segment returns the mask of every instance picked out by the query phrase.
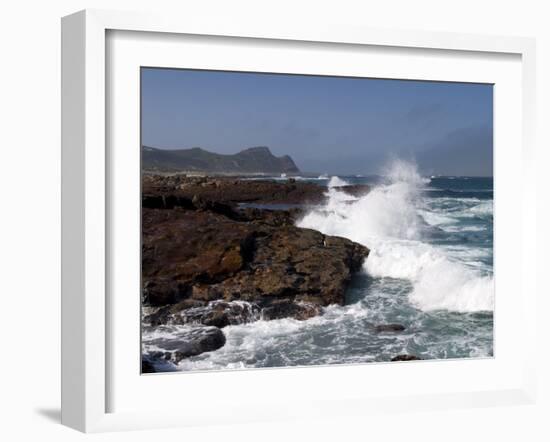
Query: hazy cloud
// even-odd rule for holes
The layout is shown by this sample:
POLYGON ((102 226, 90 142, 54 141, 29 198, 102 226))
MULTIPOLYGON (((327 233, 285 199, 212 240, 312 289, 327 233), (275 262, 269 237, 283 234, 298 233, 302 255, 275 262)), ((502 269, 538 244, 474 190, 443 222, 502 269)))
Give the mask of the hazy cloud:
POLYGON ((422 171, 427 174, 450 175, 462 175, 466 169, 470 176, 493 176, 493 137, 492 128, 485 126, 477 126, 458 129, 451 132, 443 138, 432 144, 430 148, 417 154, 417 161, 422 171))

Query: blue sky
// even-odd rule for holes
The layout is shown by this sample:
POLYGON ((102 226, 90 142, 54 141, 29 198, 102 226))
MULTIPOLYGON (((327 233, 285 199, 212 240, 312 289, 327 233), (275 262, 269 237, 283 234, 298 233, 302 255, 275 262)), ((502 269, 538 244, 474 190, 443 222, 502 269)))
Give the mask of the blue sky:
POLYGON ((275 155, 290 155, 302 171, 345 174, 376 173, 390 157, 402 157, 416 160, 423 172, 456 175, 492 175, 493 90, 491 85, 454 83, 250 73, 142 68, 142 144, 167 149, 199 147, 219 153, 234 153, 251 146, 268 146, 275 155))

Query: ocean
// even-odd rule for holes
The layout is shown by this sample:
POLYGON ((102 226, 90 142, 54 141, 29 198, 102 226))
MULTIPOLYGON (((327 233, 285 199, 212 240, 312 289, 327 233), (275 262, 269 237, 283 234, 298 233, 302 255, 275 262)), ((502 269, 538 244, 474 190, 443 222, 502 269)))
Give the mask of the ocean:
POLYGON ((344 237, 367 246, 371 251, 360 273, 355 276, 347 293, 345 306, 330 306, 324 309, 324 314, 304 321, 285 319, 227 326, 223 330, 228 342, 218 350, 182 360, 176 368, 182 371, 383 362, 399 354, 410 354, 425 359, 473 358, 493 357, 493 320, 494 298, 493 263, 493 178, 436 176, 422 177, 411 163, 396 161, 380 176, 373 177, 351 176, 305 178, 326 187, 328 201, 325 205, 308 207, 304 216, 298 220, 297 225, 318 230, 326 234, 344 237), (363 197, 351 197, 337 188, 346 184, 370 184, 372 190, 363 197), (378 324, 400 323, 406 329, 398 333, 380 333, 375 329, 378 324))

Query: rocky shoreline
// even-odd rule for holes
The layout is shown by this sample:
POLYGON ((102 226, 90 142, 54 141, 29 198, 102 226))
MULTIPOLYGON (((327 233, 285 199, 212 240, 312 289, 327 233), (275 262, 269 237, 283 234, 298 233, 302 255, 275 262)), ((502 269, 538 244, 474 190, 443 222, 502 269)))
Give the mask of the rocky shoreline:
MULTIPOLYGON (((218 176, 188 176, 180 174, 168 175, 162 175, 144 174, 142 180, 142 195, 145 200, 149 198, 167 198, 171 201, 175 201, 179 198, 184 199, 201 199, 206 201, 234 205, 238 203, 275 204, 297 204, 301 205, 316 204, 321 204, 326 201, 325 188, 314 183, 305 181, 299 181, 294 178, 289 178, 283 181, 278 181, 218 176)), ((360 196, 365 194, 370 190, 368 185, 348 185, 347 186, 335 187, 353 196, 360 196)))
MULTIPOLYGON (((243 203, 268 204, 319 204, 324 201, 326 189, 315 184, 290 179, 284 182, 261 180, 242 180, 224 177, 200 177, 144 175, 142 189, 142 328, 151 332, 143 343, 142 371, 150 373, 167 364, 176 364, 183 359, 223 347, 226 341, 223 327, 255 321, 288 318, 303 320, 322 314, 324 307, 333 304, 344 305, 346 290, 354 273, 358 272, 369 253, 368 248, 344 238, 325 235, 315 230, 296 227, 295 222, 302 212, 300 208, 272 210, 239 206, 243 203)), ((368 193, 368 186, 345 186, 340 189, 352 195, 368 193)), ((394 324, 379 330, 385 332, 402 330, 394 324)))

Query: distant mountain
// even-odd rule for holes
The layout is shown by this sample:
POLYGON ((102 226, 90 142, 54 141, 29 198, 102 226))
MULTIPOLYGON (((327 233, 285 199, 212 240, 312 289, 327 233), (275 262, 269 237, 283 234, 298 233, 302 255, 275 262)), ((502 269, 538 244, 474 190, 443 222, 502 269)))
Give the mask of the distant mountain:
POLYGON ((236 154, 227 155, 210 152, 201 148, 197 148, 174 150, 166 150, 142 145, 142 166, 143 170, 174 172, 178 171, 220 173, 299 173, 300 171, 290 156, 275 157, 267 147, 254 147, 243 150, 236 154))

